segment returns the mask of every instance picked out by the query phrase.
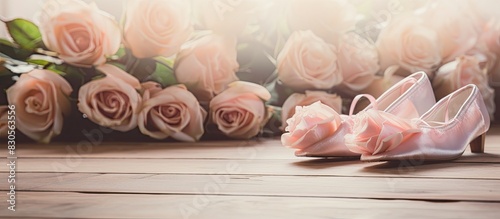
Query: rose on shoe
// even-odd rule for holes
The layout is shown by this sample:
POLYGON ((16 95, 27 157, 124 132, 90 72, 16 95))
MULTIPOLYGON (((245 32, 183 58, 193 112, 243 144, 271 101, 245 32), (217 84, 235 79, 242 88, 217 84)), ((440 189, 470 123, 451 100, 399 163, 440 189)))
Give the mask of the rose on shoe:
POLYGON ((374 109, 368 109, 357 114, 353 120, 352 133, 347 134, 345 137, 345 144, 351 151, 356 153, 374 155, 391 150, 395 148, 414 134, 421 131, 412 123, 390 113, 374 109))
POLYGON ((304 149, 334 134, 342 123, 341 116, 333 109, 327 105, 319 101, 307 106, 296 106, 294 115, 286 121, 287 125, 284 133, 281 138, 281 142, 285 146, 300 150, 304 149))
POLYGON ((339 113, 342 111, 342 98, 336 94, 330 94, 326 92, 322 91, 305 91, 304 95, 300 93, 295 93, 289 96, 283 104, 282 109, 282 129, 284 130, 287 125, 287 120, 293 116, 295 112, 297 106, 307 106, 319 101, 324 104, 330 107, 334 110, 339 113))

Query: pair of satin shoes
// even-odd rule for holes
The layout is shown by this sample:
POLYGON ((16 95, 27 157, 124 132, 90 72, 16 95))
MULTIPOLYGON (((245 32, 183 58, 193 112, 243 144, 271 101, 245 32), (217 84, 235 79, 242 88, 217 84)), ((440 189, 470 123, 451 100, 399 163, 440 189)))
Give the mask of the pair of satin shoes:
MULTIPOLYGON (((461 156, 469 144, 473 153, 484 153, 484 146, 485 134, 489 128, 490 118, 478 88, 472 84, 463 87, 436 102, 430 81, 424 72, 417 72, 407 77, 393 86, 376 99, 365 93, 354 98, 349 115, 340 115, 341 123, 333 126, 336 130, 331 134, 321 139, 316 138, 322 134, 321 127, 309 124, 308 130, 293 130, 299 133, 301 137, 294 136, 295 133, 287 132, 283 134, 281 138, 283 145, 295 149, 295 156, 318 157, 350 157, 359 156, 362 161, 399 161, 409 159, 414 159, 426 161, 451 160, 461 156), (354 107, 362 96, 368 98, 372 104, 353 116, 354 107)), ((297 118, 293 118, 286 122, 291 126, 297 118)), ((323 121, 315 121, 319 124, 323 121)))

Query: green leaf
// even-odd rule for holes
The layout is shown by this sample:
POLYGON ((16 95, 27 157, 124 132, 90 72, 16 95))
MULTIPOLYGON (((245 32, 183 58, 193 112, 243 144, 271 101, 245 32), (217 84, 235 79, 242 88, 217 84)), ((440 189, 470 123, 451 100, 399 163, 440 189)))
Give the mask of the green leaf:
POLYGON ((157 63, 158 62, 153 59, 148 58, 144 59, 138 59, 132 56, 129 56, 129 58, 126 63, 125 66, 125 71, 137 78, 138 80, 142 82, 146 81, 146 79, 152 75, 156 68, 157 63))
POLYGON ((37 26, 33 23, 27 20, 18 18, 10 21, 5 22, 10 35, 16 43, 20 45, 21 47, 26 49, 33 50, 37 48, 43 48, 44 46, 41 34, 37 26))
POLYGON ((271 94, 271 98, 267 103, 270 105, 278 106, 282 106, 285 101, 290 95, 294 93, 295 92, 291 89, 281 84, 281 83, 277 78, 272 82, 270 83, 265 86, 271 94))
POLYGON ((106 77, 107 76, 103 73, 101 73, 91 78, 92 81, 95 80, 101 79, 106 77))
POLYGON ((29 60, 25 60, 29 63, 38 65, 42 66, 46 66, 52 63, 46 60, 34 59, 27 59, 29 60))
POLYGON ((240 65, 240 67, 236 75, 240 80, 247 81, 259 84, 263 84, 268 82, 268 78, 272 75, 275 70, 275 64, 268 59, 268 55, 265 51, 263 46, 259 43, 251 42, 243 42, 239 44, 239 48, 237 51, 237 60, 240 65))
POLYGON ((46 69, 54 72, 62 76, 64 76, 67 74, 61 70, 59 66, 55 64, 50 64, 52 65, 49 65, 46 69))
POLYGON ((155 71, 145 80, 152 80, 161 84, 163 87, 167 87, 173 85, 178 84, 174 74, 173 69, 163 63, 157 62, 156 65, 155 71))
POLYGON ((271 106, 267 106, 272 109, 270 113, 272 113, 270 118, 264 127, 262 131, 262 136, 265 137, 269 137, 278 136, 282 134, 283 133, 281 129, 280 128, 282 124, 282 120, 281 115, 282 109, 281 107, 271 106))
POLYGON ((143 81, 148 77, 155 71, 156 67, 156 63, 154 60, 150 59, 141 59, 137 61, 135 67, 131 69, 130 74, 131 74, 137 78, 140 80, 138 81, 143 81))
POLYGON ((119 60, 124 57, 127 53, 127 49, 123 46, 120 46, 120 47, 115 54, 108 58, 111 59, 109 60, 115 61, 119 60))
POLYGON ((49 64, 45 69, 50 70, 60 75, 66 79, 71 85, 74 88, 80 87, 81 85, 85 84, 87 80, 86 75, 85 73, 81 71, 81 69, 76 67, 65 64, 58 65, 56 64, 49 64))
POLYGON ((117 61, 110 61, 106 63, 109 64, 110 64, 115 66, 119 68, 124 71, 126 71, 126 66, 124 64, 117 61))
POLYGON ((19 60, 24 60, 30 56, 33 52, 25 49, 19 48, 19 46, 9 41, 4 39, 0 39, 0 49, 1 53, 11 58, 19 60))
POLYGON ((173 68, 174 66, 174 60, 169 58, 167 58, 163 56, 156 56, 158 57, 153 58, 157 61, 169 67, 169 68, 173 68))

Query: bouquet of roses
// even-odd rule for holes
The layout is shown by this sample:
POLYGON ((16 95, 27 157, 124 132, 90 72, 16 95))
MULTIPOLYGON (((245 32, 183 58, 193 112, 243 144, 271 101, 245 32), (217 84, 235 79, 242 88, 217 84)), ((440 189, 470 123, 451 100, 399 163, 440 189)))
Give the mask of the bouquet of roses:
POLYGON ((222 135, 237 139, 246 139, 265 134, 272 135, 281 134, 285 121, 293 115, 295 106, 304 106, 320 101, 338 112, 342 112, 357 93, 369 93, 377 96, 399 79, 421 69, 431 76, 438 98, 470 82, 479 86, 491 113, 495 111, 490 77, 499 77, 500 33, 500 21, 479 16, 469 2, 462 4, 444 0, 422 5, 388 3, 387 14, 382 20, 362 9, 375 7, 371 1, 318 0, 313 2, 302 0, 281 1, 247 0, 128 0, 120 22, 94 5, 77 0, 51 0, 45 2, 35 22, 22 19, 4 20, 12 40, 0 39, 0 137, 6 136, 7 105, 16 105, 17 129, 30 138, 40 142, 47 142, 67 130, 81 131, 85 125, 101 126, 131 135, 141 134, 156 139, 171 138, 182 141, 196 141, 206 137, 222 135))

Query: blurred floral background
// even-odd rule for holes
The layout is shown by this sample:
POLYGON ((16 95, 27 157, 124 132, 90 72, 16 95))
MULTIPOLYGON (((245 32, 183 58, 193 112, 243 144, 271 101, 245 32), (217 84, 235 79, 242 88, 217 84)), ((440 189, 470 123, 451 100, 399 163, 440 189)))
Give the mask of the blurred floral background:
POLYGON ((479 87, 493 120, 499 117, 495 106, 499 102, 500 78, 500 13, 494 10, 500 3, 493 0, 446 0, 424 1, 398 0, 357 0, 353 1, 331 0, 179 0, 79 1, 75 0, 13 1, 0 2, 1 27, 0 38, 0 138, 7 134, 7 111, 9 104, 16 107, 16 128, 25 138, 45 143, 55 140, 73 141, 90 137, 95 129, 106 130, 105 140, 162 140, 195 141, 207 139, 249 139, 257 136, 269 137, 281 134, 286 120, 294 114, 294 108, 320 101, 338 112, 346 113, 354 96, 363 92, 378 96, 396 82, 414 72, 423 70, 430 77, 438 99, 471 82, 479 87))

